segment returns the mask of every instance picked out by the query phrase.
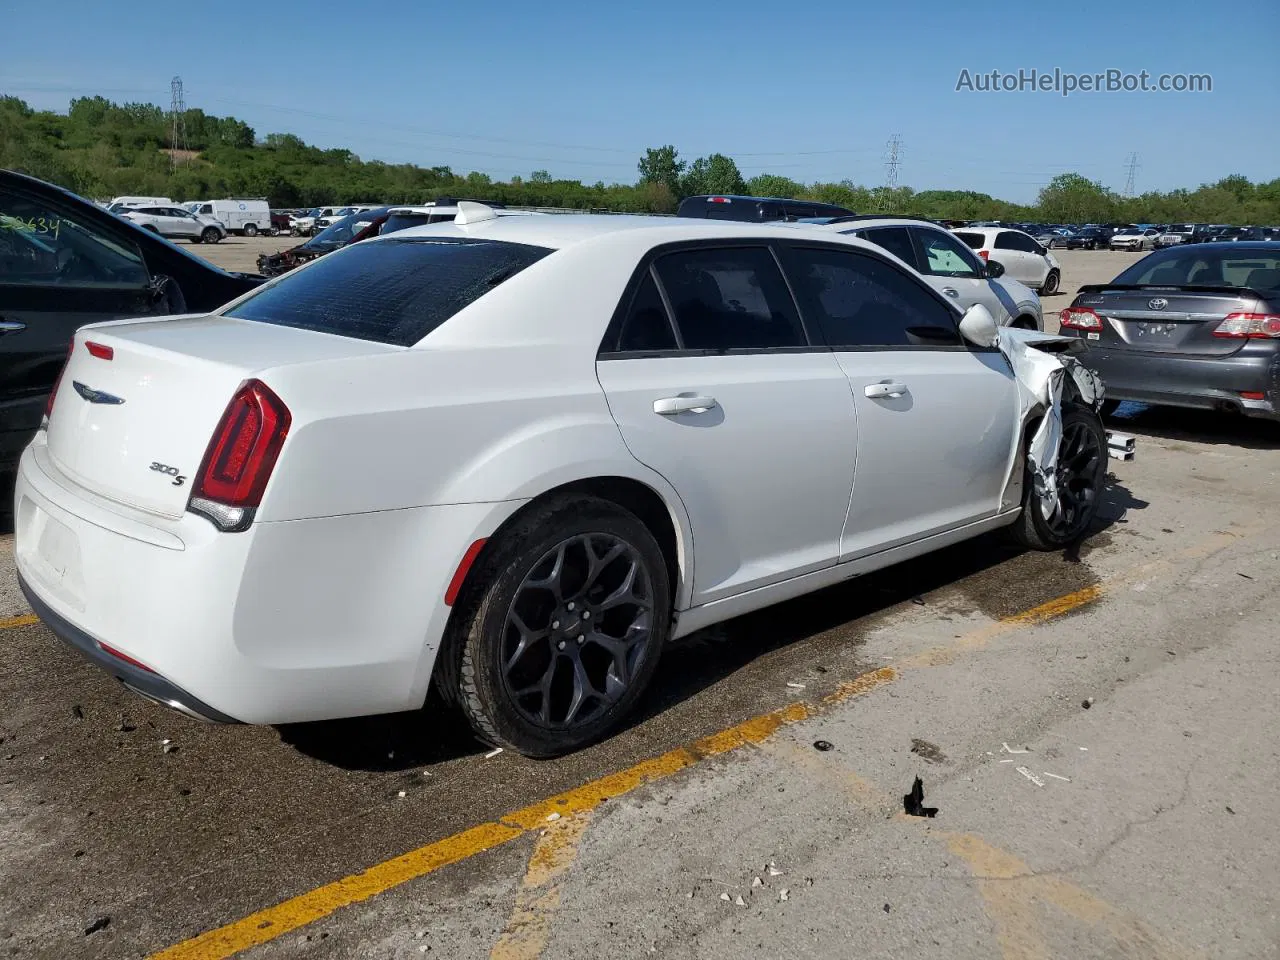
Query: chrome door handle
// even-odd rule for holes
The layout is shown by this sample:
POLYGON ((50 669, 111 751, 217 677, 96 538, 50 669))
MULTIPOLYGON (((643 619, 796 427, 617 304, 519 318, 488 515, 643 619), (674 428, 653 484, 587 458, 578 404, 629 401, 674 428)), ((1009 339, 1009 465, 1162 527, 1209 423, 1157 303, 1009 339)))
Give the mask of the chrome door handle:
POLYGON ((25 330, 27 325, 23 322, 0 319, 0 336, 12 333, 17 333, 25 330))
POLYGON ((704 413, 717 406, 716 398, 707 396, 682 395, 678 396, 659 399, 653 402, 653 409, 656 414, 667 416, 691 412, 696 413, 704 413))
POLYGON ((958 298, 959 294, 955 288, 951 287, 942 287, 942 293, 947 296, 953 298, 958 298))
POLYGON ((869 398, 894 398, 904 396, 909 392, 906 384, 894 381, 882 381, 877 383, 869 384, 864 387, 864 395, 869 398))

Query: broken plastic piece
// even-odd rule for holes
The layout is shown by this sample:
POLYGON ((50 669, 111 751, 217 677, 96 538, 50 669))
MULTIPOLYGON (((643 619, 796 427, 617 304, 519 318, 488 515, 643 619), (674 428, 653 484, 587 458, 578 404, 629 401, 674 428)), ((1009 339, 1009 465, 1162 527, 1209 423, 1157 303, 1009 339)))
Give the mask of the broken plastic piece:
POLYGON ((752 888, 759 888, 763 886, 763 880, 758 876, 753 878, 752 884, 752 888))
POLYGON ((719 897, 720 900, 727 902, 731 901, 730 895, 726 892, 722 892, 719 897))
POLYGON ((1010 754, 1025 754, 1031 752, 1027 749, 1012 749, 1005 741, 1002 745, 1004 751, 1010 754))
POLYGON ((1066 782, 1071 782, 1071 779, 1067 777, 1058 775, 1048 772, 1043 772, 1043 776, 1049 777, 1058 780, 1066 782))
POLYGON ((913 786, 910 792, 904 795, 904 810, 907 815, 928 818, 934 818, 938 812, 938 808, 928 807, 923 806, 924 795, 922 779, 917 776, 914 780, 913 786))
POLYGON ((746 906, 744 898, 740 894, 735 898, 734 903, 739 906, 746 906))
POLYGON ((784 872, 777 868, 775 864, 771 862, 768 867, 768 872, 771 877, 781 876, 784 872))
POLYGON ((787 682, 786 686, 793 689, 805 689, 806 685, 802 683, 794 682, 787 682))
POLYGON ((1045 786, 1044 782, 1027 768, 1023 766, 1016 767, 1016 769, 1019 773, 1039 787, 1045 786))
POLYGON ((779 897, 779 902, 785 902, 789 900, 789 890, 785 888, 780 890, 779 897))
POLYGON ((491 759, 495 757, 503 752, 503 748, 499 747, 491 750, 484 755, 484 759, 491 759))

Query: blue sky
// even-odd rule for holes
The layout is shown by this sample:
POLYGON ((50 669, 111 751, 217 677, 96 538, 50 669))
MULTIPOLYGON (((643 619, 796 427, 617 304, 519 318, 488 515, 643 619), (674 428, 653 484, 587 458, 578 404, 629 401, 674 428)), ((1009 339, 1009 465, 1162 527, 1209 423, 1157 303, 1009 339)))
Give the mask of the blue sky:
POLYGON ((168 104, 170 76, 183 76, 187 105, 247 120, 259 133, 292 132, 318 145, 348 147, 364 158, 481 170, 501 179, 539 169, 585 181, 634 182, 636 159, 646 146, 674 143, 686 159, 717 151, 733 156, 747 177, 768 170, 803 181, 851 179, 868 186, 885 182, 885 143, 896 132, 904 143, 899 182, 920 189, 971 189, 1028 202, 1053 175, 1074 170, 1121 190, 1128 153, 1139 153, 1138 190, 1196 186, 1234 172, 1259 180, 1280 177, 1280 125, 1273 51, 1280 34, 1280 0, 1241 0, 1217 9, 1204 1, 1034 3, 999 0, 897 3, 657 0, 638 6, 602 2, 444 3, 437 0, 286 0, 104 3, 99 0, 0 0, 5 56, 0 62, 0 93, 19 95, 38 108, 64 110, 70 97, 90 94, 168 104), (956 93, 959 73, 1020 70, 1091 72, 1211 73, 1212 93, 956 93))

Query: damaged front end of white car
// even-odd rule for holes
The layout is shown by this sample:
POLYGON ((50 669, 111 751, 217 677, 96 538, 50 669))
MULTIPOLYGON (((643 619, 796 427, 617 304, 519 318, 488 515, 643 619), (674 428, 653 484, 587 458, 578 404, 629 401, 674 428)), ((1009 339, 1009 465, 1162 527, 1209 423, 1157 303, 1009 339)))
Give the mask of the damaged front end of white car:
MULTIPOLYGON (((1105 398, 1105 388, 1097 374, 1083 365, 1075 356, 1085 350, 1081 340, 1030 330, 998 326, 984 306, 976 305, 966 312, 960 328, 964 338, 980 346, 997 347, 1009 362, 1017 382, 1020 402, 1020 421, 1024 428, 1039 416, 1039 420, 1027 444, 1026 467, 1034 489, 1033 500, 1045 522, 1052 527, 1059 520, 1063 502, 1060 486, 1064 476, 1059 462, 1064 436, 1064 401, 1069 401, 1099 414, 1105 398)), ((1134 441, 1132 437, 1105 432, 1106 446, 1103 456, 1129 461, 1134 455, 1134 441)))

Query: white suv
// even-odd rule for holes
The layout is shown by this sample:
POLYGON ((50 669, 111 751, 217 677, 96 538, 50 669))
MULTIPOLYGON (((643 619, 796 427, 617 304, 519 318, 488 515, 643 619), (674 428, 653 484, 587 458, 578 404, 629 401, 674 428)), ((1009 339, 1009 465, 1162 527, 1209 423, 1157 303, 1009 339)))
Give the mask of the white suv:
POLYGON ((1042 296, 1055 294, 1060 286, 1061 266, 1058 260, 1032 236, 1020 230, 998 227, 969 227, 956 230, 954 234, 963 241, 983 260, 989 264, 993 261, 1000 263, 1006 276, 1034 289, 1042 296))
POLYGON ((146 229, 169 239, 187 239, 193 242, 217 243, 227 235, 227 230, 221 222, 213 218, 196 214, 177 206, 146 206, 125 210, 119 215, 146 229))
POLYGON ((951 232, 926 219, 864 216, 840 219, 817 229, 865 239, 886 250, 917 271, 930 286, 965 310, 977 303, 983 304, 1001 325, 1043 330, 1041 301, 1034 291, 1014 277, 1004 275, 1007 265, 983 261, 951 232))

